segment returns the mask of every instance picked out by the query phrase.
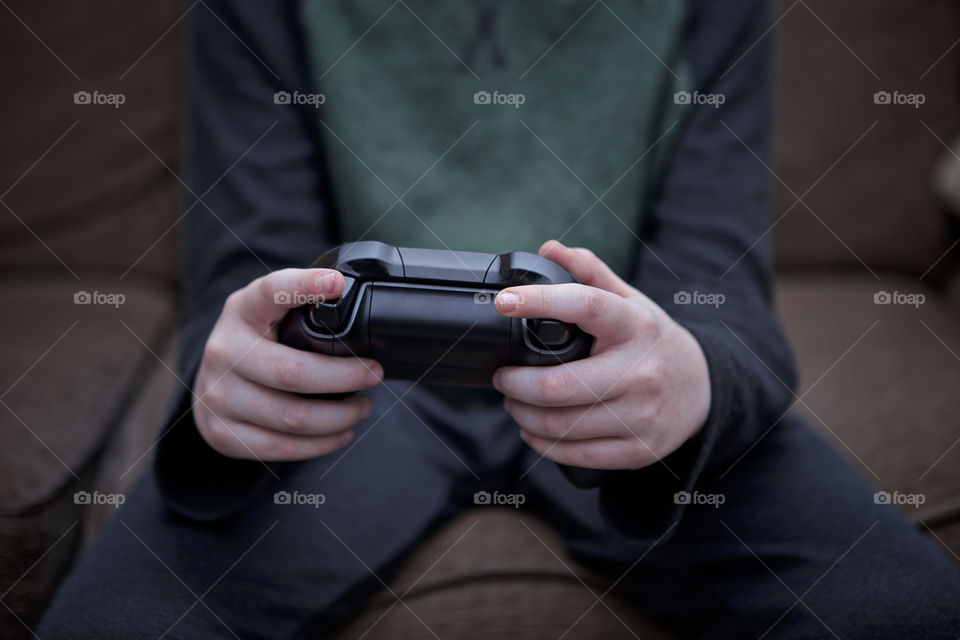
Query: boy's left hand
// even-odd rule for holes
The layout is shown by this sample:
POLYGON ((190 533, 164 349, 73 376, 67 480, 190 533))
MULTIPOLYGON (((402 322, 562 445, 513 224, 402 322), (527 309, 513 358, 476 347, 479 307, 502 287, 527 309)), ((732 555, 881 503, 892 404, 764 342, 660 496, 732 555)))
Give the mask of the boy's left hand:
POLYGON ((534 285, 506 288, 498 294, 495 302, 499 313, 509 317, 548 318, 574 323, 596 338, 589 357, 575 362, 548 367, 512 366, 500 368, 493 378, 494 386, 506 396, 505 407, 521 427, 521 436, 537 453, 562 464, 597 469, 632 469, 647 466, 676 450, 702 427, 710 410, 711 392, 706 360, 697 340, 643 293, 626 283, 588 249, 568 248, 556 241, 547 241, 540 249, 540 255, 556 262, 573 274, 582 284, 534 285))

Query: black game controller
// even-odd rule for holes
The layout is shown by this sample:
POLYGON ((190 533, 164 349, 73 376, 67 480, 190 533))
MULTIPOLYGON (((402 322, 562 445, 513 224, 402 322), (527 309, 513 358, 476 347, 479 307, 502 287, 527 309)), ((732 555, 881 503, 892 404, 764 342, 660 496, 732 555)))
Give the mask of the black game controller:
MULTIPOLYGON (((504 365, 555 365, 587 357, 594 339, 575 325, 549 319, 505 318, 492 303, 499 290, 516 285, 575 283, 576 279, 560 265, 531 253, 517 252, 498 255, 482 253, 396 247, 371 240, 340 245, 323 254, 311 267, 340 270, 346 282, 341 297, 292 309, 280 323, 278 332, 280 342, 291 347, 330 355, 371 357, 383 365, 385 377, 459 386, 490 387, 494 371, 504 365)), ((599 471, 560 466, 570 481, 581 487, 597 486, 603 474, 599 471)))

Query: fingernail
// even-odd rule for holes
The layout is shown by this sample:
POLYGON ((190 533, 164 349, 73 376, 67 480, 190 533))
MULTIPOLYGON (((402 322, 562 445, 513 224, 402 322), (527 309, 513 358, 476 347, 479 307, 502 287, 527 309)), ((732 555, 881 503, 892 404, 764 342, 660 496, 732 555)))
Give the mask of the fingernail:
POLYGON ((318 283, 321 288, 326 291, 333 289, 336 281, 336 273, 326 273, 318 278, 318 283))
POLYGON ((383 372, 379 365, 372 368, 371 369, 368 374, 367 379, 368 384, 373 385, 379 384, 383 378, 383 372))
POLYGON ((495 389, 500 390, 501 373, 498 370, 493 376, 492 380, 492 384, 495 389))
POLYGON ((515 293, 505 291, 499 293, 496 300, 498 308, 502 311, 510 311, 517 307, 518 297, 515 293))

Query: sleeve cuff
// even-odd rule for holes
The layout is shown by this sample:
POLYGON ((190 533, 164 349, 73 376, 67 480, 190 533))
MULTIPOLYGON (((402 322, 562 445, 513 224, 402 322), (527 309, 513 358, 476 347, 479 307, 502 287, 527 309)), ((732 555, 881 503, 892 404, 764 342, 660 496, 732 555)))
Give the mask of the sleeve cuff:
POLYGON ((600 489, 600 508, 608 524, 625 537, 635 542, 648 544, 663 538, 670 527, 681 519, 687 506, 682 493, 692 494, 702 473, 718 455, 721 448, 718 443, 735 413, 735 363, 724 338, 714 326, 685 326, 699 342, 707 361, 711 387, 711 404, 707 420, 699 431, 678 449, 661 460, 641 469, 610 472, 600 489))
POLYGON ((168 427, 158 440, 154 471, 158 489, 166 504, 180 515, 196 521, 212 521, 228 516, 244 506, 269 483, 272 476, 277 474, 282 463, 266 463, 256 460, 241 460, 224 456, 209 446, 198 431, 193 417, 191 393, 185 390, 177 397, 167 423, 168 427))

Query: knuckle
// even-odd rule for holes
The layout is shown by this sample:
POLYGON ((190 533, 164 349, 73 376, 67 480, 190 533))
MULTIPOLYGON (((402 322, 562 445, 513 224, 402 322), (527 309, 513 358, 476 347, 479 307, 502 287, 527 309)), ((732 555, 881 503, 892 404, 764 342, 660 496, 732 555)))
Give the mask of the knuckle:
POLYGON ((579 302, 585 313, 595 317, 599 316, 603 316, 606 310, 606 299, 595 289, 587 287, 579 287, 579 302))
POLYGON ((223 368, 227 360, 227 350, 226 346, 220 339, 213 335, 207 341, 204 347, 202 359, 205 364, 215 369, 223 368))
POLYGON ((208 422, 204 435, 206 440, 211 447, 222 453, 229 453, 233 442, 233 434, 229 427, 221 420, 214 417, 214 419, 208 422))
POLYGON ((659 332, 659 325, 658 318, 653 310, 644 305, 638 303, 634 305, 635 310, 634 317, 638 328, 643 332, 648 334, 659 332))
POLYGON ((589 461, 584 449, 580 447, 570 447, 565 453, 564 457, 566 458, 565 463, 571 466, 578 467, 585 467, 589 465, 589 461))
POLYGON ((205 387, 200 394, 203 399, 203 403, 213 408, 221 408, 227 405, 227 393, 223 383, 215 383, 205 387))
POLYGON ((552 308, 556 300, 556 295, 554 291, 555 287, 545 286, 539 286, 534 290, 533 303, 537 310, 545 311, 548 309, 552 308))
POLYGON ((564 437, 568 429, 568 423, 565 415, 559 412, 546 412, 542 418, 542 427, 545 434, 549 437, 556 439, 560 439, 564 437))
POLYGON ((271 274, 260 277, 251 282, 250 287, 256 295, 263 298, 272 300, 271 289, 271 274))
POLYGON ((550 402, 554 402, 564 399, 570 395, 571 390, 571 385, 570 378, 562 372, 545 372, 538 379, 535 390, 538 396, 543 400, 550 402))
POLYGON ((235 291, 228 295, 224 302, 223 308, 224 312, 231 313, 235 313, 238 307, 245 288, 243 288, 235 291))
POLYGON ((292 390, 300 389, 303 383, 304 375, 302 363, 300 360, 293 358, 281 358, 275 365, 274 369, 275 379, 283 389, 292 390))
POLYGON ((293 442, 283 438, 273 437, 266 442, 263 447, 263 456, 268 459, 275 460, 287 460, 298 457, 299 447, 293 442))
POLYGON ((309 422, 303 410, 295 405, 291 404, 283 407, 280 412, 280 417, 281 423, 288 431, 299 433, 305 431, 309 424, 309 422))
POLYGON ((664 390, 665 385, 666 367, 664 362, 661 358, 655 357, 650 359, 639 369, 637 382, 649 393, 658 394, 664 390))
POLYGON ((647 402, 641 402, 630 409, 625 422, 628 429, 640 440, 639 444, 642 446, 643 442, 637 432, 637 428, 642 433, 655 420, 657 413, 656 407, 653 403, 647 402))
POLYGON ((581 259, 586 260, 592 260, 596 258, 595 253, 591 250, 587 248, 578 248, 574 250, 581 259))

